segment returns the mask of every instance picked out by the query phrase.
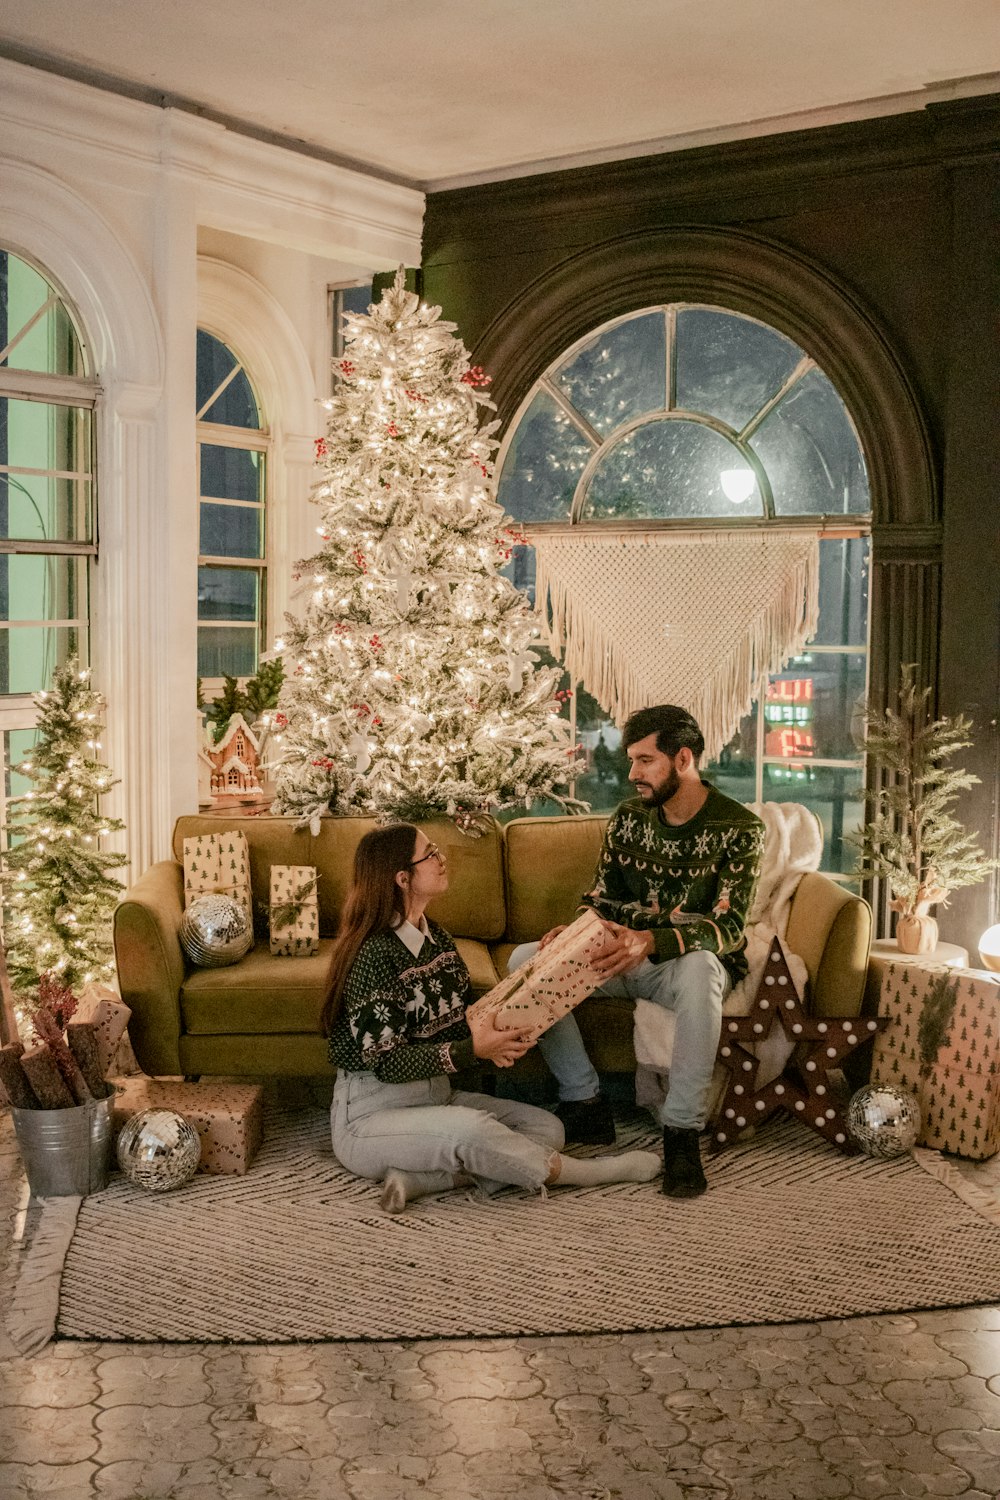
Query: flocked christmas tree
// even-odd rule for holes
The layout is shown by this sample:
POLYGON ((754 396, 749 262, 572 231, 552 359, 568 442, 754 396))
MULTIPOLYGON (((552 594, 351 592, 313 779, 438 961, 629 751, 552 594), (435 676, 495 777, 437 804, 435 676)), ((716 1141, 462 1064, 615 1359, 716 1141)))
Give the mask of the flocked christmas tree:
POLYGON ((77 994, 90 982, 110 979, 115 975, 110 920, 123 885, 109 872, 126 864, 125 856, 102 847, 102 840, 125 825, 99 812, 99 801, 116 782, 109 769, 98 760, 104 701, 90 685, 90 672, 71 659, 54 673, 51 690, 36 695, 38 738, 30 756, 12 769, 32 783, 30 790, 8 801, 5 850, 0 859, 0 884, 5 912, 5 943, 12 987, 23 1012, 46 972, 77 994))
POLYGON ((303 619, 288 618, 280 711, 271 717, 277 810, 313 821, 327 811, 415 819, 442 813, 464 820, 545 797, 573 810, 564 784, 576 770, 567 723, 558 717, 558 671, 538 666, 538 626, 524 597, 500 571, 521 537, 493 498, 494 421, 479 421, 493 406, 482 369, 471 365, 454 326, 405 288, 402 271, 368 315, 348 315, 336 394, 329 404, 328 433, 316 445, 322 473, 313 496, 322 510, 321 550, 297 567, 308 597, 303 619))

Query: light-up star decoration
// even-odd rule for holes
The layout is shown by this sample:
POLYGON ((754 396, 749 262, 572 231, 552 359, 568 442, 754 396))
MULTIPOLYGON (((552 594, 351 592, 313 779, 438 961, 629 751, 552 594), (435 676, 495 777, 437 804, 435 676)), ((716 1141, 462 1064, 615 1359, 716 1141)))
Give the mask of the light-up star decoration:
POLYGON ((778 939, 774 937, 750 1015, 724 1018, 717 1059, 730 1073, 727 1088, 716 1118, 710 1122, 711 1144, 716 1151, 736 1141, 747 1130, 759 1125, 782 1109, 849 1154, 858 1150, 847 1130, 845 1116, 829 1074, 851 1053, 872 1039, 884 1021, 865 1018, 815 1018, 806 1016, 778 939), (762 1060, 752 1048, 769 1041, 776 1025, 782 1028, 790 1051, 782 1072, 759 1088, 757 1080, 762 1060))

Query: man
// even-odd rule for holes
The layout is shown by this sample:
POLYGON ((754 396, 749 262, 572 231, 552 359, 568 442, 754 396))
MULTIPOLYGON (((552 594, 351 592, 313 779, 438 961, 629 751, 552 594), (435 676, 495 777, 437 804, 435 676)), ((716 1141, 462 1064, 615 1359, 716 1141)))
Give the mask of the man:
MULTIPOLYGON (((629 780, 637 796, 620 804, 606 830, 593 889, 581 902, 601 916, 612 940, 596 965, 604 977, 599 993, 609 997, 650 1000, 674 1012, 676 1023, 668 1092, 662 1110, 664 1157, 663 1193, 675 1197, 694 1197, 706 1189, 699 1148, 721 1027, 722 1003, 732 984, 746 973, 744 930, 758 878, 765 826, 754 814, 701 779, 698 767, 705 741, 693 716, 677 706, 664 705, 640 710, 625 722, 622 741, 630 762, 629 780)), ((539 1048, 560 1085, 559 1112, 570 1139, 613 1140, 613 1124, 572 1014, 539 1038, 539 1048)), ((555 928, 541 939, 543 947, 563 929, 555 928)))

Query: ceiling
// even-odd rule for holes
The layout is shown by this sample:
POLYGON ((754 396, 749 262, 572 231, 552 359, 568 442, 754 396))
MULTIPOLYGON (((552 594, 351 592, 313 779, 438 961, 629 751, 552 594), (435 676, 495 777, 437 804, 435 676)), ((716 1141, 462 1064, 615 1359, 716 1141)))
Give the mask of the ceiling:
POLYGON ((572 165, 922 107, 927 101, 1000 90, 1000 0, 483 0, 221 0, 19 0, 0 22, 0 53, 143 99, 200 111, 238 128, 428 190, 572 165))

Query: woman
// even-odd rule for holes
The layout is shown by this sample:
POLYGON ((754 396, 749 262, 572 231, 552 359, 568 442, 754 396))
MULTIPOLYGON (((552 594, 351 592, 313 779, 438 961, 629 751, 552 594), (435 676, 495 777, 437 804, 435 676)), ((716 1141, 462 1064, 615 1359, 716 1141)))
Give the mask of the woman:
POLYGON ((465 1017, 471 994, 468 972, 446 930, 424 916, 426 905, 448 887, 445 858, 420 830, 406 823, 371 830, 356 851, 353 879, 334 946, 323 1023, 338 1072, 331 1112, 333 1146, 340 1163, 359 1176, 385 1180, 380 1202, 385 1212, 398 1213, 415 1197, 475 1181, 488 1192, 508 1183, 528 1187, 653 1180, 659 1170, 658 1157, 642 1152, 586 1161, 560 1155, 564 1128, 553 1114, 533 1106, 452 1089, 450 1077, 480 1058, 506 1068, 531 1047, 526 1030, 497 1030, 491 1016, 465 1017))

